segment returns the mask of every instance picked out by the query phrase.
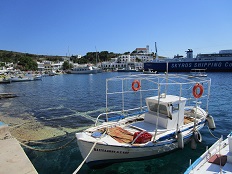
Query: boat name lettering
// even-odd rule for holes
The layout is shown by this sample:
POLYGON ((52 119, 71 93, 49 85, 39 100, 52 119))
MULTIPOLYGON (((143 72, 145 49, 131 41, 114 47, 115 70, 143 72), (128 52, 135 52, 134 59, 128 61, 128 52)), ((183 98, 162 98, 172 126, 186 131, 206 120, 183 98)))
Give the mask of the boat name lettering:
POLYGON ((215 67, 221 67, 222 65, 222 63, 220 62, 206 62, 202 63, 198 62, 200 63, 194 63, 194 68, 200 68, 215 67))
POLYGON ((192 67, 192 63, 172 63, 171 66, 171 68, 181 68, 188 67, 192 67))
MULTIPOLYGON (((215 67, 220 67, 218 68, 222 67, 223 63, 221 62, 203 62, 187 63, 184 62, 180 63, 171 63, 171 68, 200 68, 215 67)), ((225 62, 224 66, 227 67, 232 67, 232 63, 230 62, 225 62)))
POLYGON ((230 62, 231 63, 227 62, 225 63, 225 67, 232 67, 232 63, 230 62))
POLYGON ((122 151, 110 150, 102 149, 94 148, 94 151, 99 151, 103 152, 116 153, 125 154, 129 154, 129 152, 122 151))

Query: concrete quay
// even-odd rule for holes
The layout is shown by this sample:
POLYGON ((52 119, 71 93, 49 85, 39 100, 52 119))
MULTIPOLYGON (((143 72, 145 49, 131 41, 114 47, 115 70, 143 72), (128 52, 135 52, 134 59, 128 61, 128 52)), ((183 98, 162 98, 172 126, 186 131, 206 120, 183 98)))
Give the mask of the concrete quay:
POLYGON ((25 153, 23 149, 20 145, 17 139, 13 138, 10 133, 8 125, 4 124, 5 123, 0 122, 0 174, 7 174, 11 173, 24 174, 38 174, 38 173, 25 153))

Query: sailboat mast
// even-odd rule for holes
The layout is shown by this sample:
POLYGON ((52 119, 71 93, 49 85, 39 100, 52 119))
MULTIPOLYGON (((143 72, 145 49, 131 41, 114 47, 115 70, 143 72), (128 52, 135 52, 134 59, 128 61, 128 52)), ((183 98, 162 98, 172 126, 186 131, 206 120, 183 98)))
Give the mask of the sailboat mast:
POLYGON ((96 55, 96 67, 97 65, 97 50, 95 45, 96 55))

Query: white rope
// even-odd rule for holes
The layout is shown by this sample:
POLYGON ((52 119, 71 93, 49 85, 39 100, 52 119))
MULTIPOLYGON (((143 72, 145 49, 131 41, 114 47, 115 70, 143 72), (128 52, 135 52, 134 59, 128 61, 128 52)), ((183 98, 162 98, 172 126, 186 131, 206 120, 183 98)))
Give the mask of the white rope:
POLYGON ((91 153, 96 145, 101 139, 105 134, 107 132, 105 131, 100 137, 97 141, 96 140, 94 144, 85 158, 75 171, 74 170, 73 174, 76 174, 81 168, 91 153))

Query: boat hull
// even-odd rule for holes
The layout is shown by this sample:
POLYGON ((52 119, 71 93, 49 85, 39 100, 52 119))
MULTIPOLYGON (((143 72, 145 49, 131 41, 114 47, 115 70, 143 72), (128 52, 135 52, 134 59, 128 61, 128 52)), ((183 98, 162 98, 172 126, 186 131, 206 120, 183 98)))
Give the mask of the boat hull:
POLYGON ((133 69, 129 70, 125 69, 120 69, 116 71, 119 72, 139 72, 137 70, 133 69))
MULTIPOLYGON (((181 61, 175 62, 170 61, 169 63, 168 61, 168 72, 190 72, 192 68, 193 69, 195 68, 206 69, 207 72, 232 72, 232 61, 190 61, 181 61)), ((167 71, 167 62, 146 62, 148 63, 144 63, 144 70, 147 71, 150 69, 155 70, 153 71, 163 72, 167 71)))
POLYGON ((98 70, 96 69, 92 70, 88 70, 82 71, 70 71, 71 74, 97 74, 98 72, 98 70))
POLYGON ((11 82, 22 82, 33 81, 35 79, 31 78, 13 78, 12 77, 11 82))
MULTIPOLYGON (((91 168, 94 168, 103 167, 113 163, 131 161, 135 161, 153 158, 165 155, 166 154, 178 149, 178 144, 177 139, 174 138, 163 141, 154 143, 150 142, 145 146, 140 146, 136 145, 132 146, 121 146, 109 145, 97 143, 93 150, 90 154, 86 161, 87 165, 91 168)), ((94 142, 90 142, 83 139, 82 138, 82 133, 76 133, 77 141, 82 157, 84 158, 87 156, 94 144, 94 142)), ((193 133, 189 130, 185 132, 185 135, 183 139, 185 144, 191 140, 193 133)), ((204 126, 203 122, 198 128, 199 130, 204 126)))
POLYGON ((1 80, 0 79, 0 84, 11 83, 11 80, 9 79, 3 80, 5 79, 1 80))
POLYGON ((232 132, 227 136, 228 138, 223 141, 223 137, 222 137, 218 140, 208 149, 194 162, 187 169, 184 174, 202 173, 207 174, 223 173, 232 174, 232 132))

